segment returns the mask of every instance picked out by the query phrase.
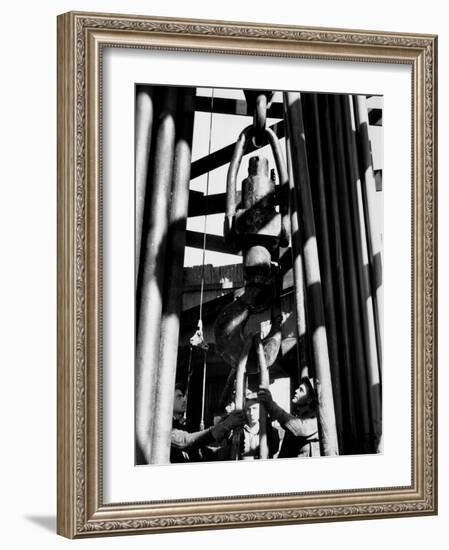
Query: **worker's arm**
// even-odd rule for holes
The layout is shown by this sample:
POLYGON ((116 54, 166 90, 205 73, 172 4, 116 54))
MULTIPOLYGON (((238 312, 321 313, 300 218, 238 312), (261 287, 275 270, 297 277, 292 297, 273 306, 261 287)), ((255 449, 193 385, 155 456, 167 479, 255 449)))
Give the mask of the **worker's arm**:
POLYGON ((272 399, 271 392, 266 388, 260 388, 258 395, 260 402, 264 403, 266 409, 272 420, 276 420, 280 423, 282 427, 290 431, 294 436, 301 437, 309 437, 317 432, 317 424, 316 417, 299 418, 289 413, 283 409, 272 399))
POLYGON ((210 444, 211 443, 220 441, 234 428, 243 425, 245 421, 245 416, 243 411, 234 411, 228 415, 228 417, 214 426, 206 430, 190 433, 186 431, 178 429, 172 429, 171 438, 171 444, 172 446, 182 450, 189 448, 194 448, 210 444))
POLYGON ((189 448, 193 448, 212 443, 214 439, 211 432, 211 429, 204 430, 196 432, 190 433, 186 431, 178 429, 172 429, 171 436, 171 445, 176 448, 183 450, 189 448))

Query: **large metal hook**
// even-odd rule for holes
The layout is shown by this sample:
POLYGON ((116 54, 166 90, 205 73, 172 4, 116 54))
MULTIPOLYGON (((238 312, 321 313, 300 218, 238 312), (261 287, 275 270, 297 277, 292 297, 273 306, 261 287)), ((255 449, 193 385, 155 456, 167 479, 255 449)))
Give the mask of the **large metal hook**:
MULTIPOLYGON (((244 153, 248 143, 254 136, 255 130, 253 126, 247 126, 240 134, 236 142, 227 175, 226 210, 224 225, 224 239, 229 245, 232 241, 233 231, 233 224, 237 206, 236 195, 237 179, 238 173, 244 153)), ((288 173, 285 161, 282 152, 280 143, 278 138, 271 128, 265 128, 264 133, 272 150, 279 178, 279 183, 281 192, 280 209, 282 220, 282 225, 281 246, 288 246, 289 223, 288 214, 288 173)))

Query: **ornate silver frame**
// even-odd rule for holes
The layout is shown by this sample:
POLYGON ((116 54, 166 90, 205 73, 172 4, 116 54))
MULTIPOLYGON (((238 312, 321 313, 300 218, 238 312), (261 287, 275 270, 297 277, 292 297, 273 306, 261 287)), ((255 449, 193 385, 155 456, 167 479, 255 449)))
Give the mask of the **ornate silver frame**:
POLYGON ((437 204, 436 180, 437 36, 210 21, 71 12, 58 17, 58 533, 71 538, 106 535, 286 524, 293 523, 437 514, 436 370, 437 366, 437 204), (404 487, 267 496, 233 497, 175 502, 108 504, 102 502, 101 408, 101 333, 101 195, 99 121, 101 50, 104 45, 275 56, 308 57, 314 59, 368 61, 409 64, 412 69, 413 136, 412 263, 413 294, 412 375, 413 380, 412 403, 412 485, 404 487))

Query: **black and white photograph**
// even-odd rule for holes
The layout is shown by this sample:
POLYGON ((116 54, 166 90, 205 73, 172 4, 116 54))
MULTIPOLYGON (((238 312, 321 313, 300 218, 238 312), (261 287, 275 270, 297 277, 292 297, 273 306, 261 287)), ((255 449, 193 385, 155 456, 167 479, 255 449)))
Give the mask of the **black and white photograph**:
POLYGON ((295 458, 382 453, 382 397, 383 105, 383 96, 291 91, 161 86, 138 84, 135 92, 135 465, 295 458))
POLYGON ((354 0, 294 3, 287 0, 249 2, 70 0, 32 2, 20 0, 3 4, 1 115, 3 142, 1 224, 2 399, 2 547, 39 550, 107 549, 276 550, 280 545, 322 549, 379 550, 397 541, 406 550, 440 550, 449 536, 449 442, 444 432, 449 420, 449 337, 449 256, 445 241, 449 233, 449 167, 444 153, 449 146, 449 76, 449 27, 444 3, 433 0, 404 4, 383 0, 365 6, 354 0))

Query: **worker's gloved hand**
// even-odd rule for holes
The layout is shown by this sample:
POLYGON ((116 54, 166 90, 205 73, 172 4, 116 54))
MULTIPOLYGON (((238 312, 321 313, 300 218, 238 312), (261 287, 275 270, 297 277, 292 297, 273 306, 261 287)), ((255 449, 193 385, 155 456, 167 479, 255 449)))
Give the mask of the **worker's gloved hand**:
POLYGON ((261 404, 262 403, 263 403, 268 413, 271 409, 272 410, 274 402, 271 393, 269 389, 259 385, 258 398, 261 404))
POLYGON ((244 411, 242 410, 234 410, 221 422, 227 425, 230 429, 244 425, 246 421, 246 416, 244 411))
POLYGON ((240 410, 235 410, 228 415, 224 420, 220 422, 215 426, 211 428, 212 435, 217 442, 225 438, 228 433, 233 429, 240 426, 243 426, 246 421, 246 416, 244 412, 240 410))
POLYGON ((263 386, 259 386, 258 396, 259 402, 265 406, 265 410, 269 413, 271 420, 278 420, 283 426, 290 418, 294 418, 290 414, 283 410, 273 399, 271 393, 269 389, 263 386))

